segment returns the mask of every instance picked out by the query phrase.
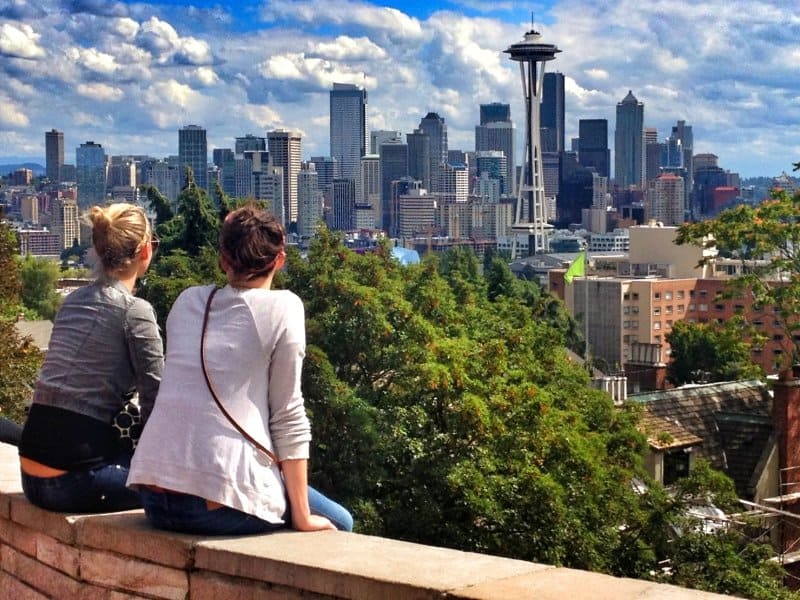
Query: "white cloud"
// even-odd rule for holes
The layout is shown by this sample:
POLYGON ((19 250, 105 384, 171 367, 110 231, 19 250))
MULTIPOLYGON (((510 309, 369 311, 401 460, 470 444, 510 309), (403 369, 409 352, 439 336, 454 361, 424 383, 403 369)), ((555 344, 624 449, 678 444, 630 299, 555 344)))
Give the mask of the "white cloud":
POLYGON ((423 36, 422 26, 419 20, 394 8, 377 6, 364 2, 356 2, 349 0, 333 2, 322 0, 299 1, 295 0, 273 0, 266 3, 261 12, 262 18, 269 22, 279 19, 287 19, 308 24, 323 23, 337 25, 354 25, 381 32, 393 39, 417 40, 423 36))
POLYGON ((19 105, 4 94, 0 93, 0 126, 15 128, 27 127, 30 121, 22 106, 19 105))
POLYGON ((351 70, 340 65, 335 62, 313 57, 308 57, 303 53, 288 53, 273 56, 259 66, 259 70, 267 77, 282 80, 309 81, 316 83, 320 88, 330 88, 334 82, 359 84, 368 87, 375 86, 375 79, 360 71, 351 70))
POLYGON ((118 67, 115 57, 111 55, 93 48, 84 49, 86 48, 72 47, 67 52, 68 58, 83 65, 86 68, 93 72, 105 75, 112 75, 117 71, 118 67))
POLYGON ((213 86, 219 82, 219 78, 213 69, 209 67, 199 67, 194 72, 196 80, 200 83, 205 86, 213 86))
POLYGON ((127 17, 114 19, 112 26, 113 31, 122 37, 130 41, 134 39, 140 28, 139 24, 134 20, 127 17))
POLYGON ((241 114, 255 128, 266 130, 280 127, 283 122, 279 114, 274 110, 269 107, 264 105, 247 104, 239 107, 236 114, 241 114))
POLYGON ((45 57, 45 52, 38 42, 41 36, 28 24, 20 24, 19 26, 9 23, 3 23, 0 27, 0 54, 13 57, 17 57, 27 59, 35 59, 45 57))
POLYGON ((309 54, 316 55, 326 58, 336 60, 371 60, 378 61, 387 58, 387 52, 381 47, 374 43, 368 37, 353 38, 346 36, 338 36, 334 41, 313 44, 309 50, 309 54))
POLYGON ((80 83, 76 88, 77 93, 85 97, 101 101, 108 101, 115 102, 119 101, 123 98, 124 94, 122 90, 116 87, 102 83, 80 83))
POLYGON ((584 73, 589 77, 596 80, 609 80, 609 74, 606 70, 598 68, 585 69, 584 73))

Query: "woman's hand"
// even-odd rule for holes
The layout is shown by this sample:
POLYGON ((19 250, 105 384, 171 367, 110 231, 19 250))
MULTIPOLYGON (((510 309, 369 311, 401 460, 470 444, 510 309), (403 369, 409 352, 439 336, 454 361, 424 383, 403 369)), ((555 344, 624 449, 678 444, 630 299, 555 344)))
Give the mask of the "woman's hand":
POLYGON ((327 518, 317 515, 295 516, 293 513, 292 518, 292 528, 298 531, 310 531, 335 530, 336 528, 327 518))

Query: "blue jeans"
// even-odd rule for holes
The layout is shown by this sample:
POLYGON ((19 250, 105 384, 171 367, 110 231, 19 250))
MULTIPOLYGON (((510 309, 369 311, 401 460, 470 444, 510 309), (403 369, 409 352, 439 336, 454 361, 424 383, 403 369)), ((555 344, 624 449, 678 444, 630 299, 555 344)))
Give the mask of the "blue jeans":
MULTIPOLYGON (((157 528, 187 533, 210 535, 236 535, 265 533, 289 527, 291 520, 288 506, 283 518, 286 524, 275 524, 227 506, 209 510, 205 499, 193 495, 169 492, 158 492, 142 486, 139 491, 146 516, 153 526, 157 528)), ((308 487, 309 503, 312 514, 325 516, 341 531, 352 531, 353 518, 345 508, 310 487, 308 487)))
POLYGON ((125 487, 130 464, 130 456, 120 456, 115 463, 84 471, 76 471, 53 477, 35 477, 22 472, 21 476, 23 491, 27 499, 35 505, 51 511, 73 513, 97 513, 127 510, 142 507, 138 493, 125 487))

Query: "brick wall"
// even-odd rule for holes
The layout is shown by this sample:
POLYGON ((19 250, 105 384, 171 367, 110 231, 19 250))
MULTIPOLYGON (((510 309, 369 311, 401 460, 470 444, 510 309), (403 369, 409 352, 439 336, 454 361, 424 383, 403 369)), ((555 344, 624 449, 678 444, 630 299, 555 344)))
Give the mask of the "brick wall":
POLYGON ((148 525, 141 511, 102 515, 67 515, 45 511, 29 504, 20 491, 15 448, 0 443, 0 597, 21 600, 59 599, 102 600, 152 599, 237 600, 260 598, 269 600, 384 599, 510 600, 521 598, 571 600, 616 598, 708 600, 724 596, 521 561, 341 532, 300 533, 287 531, 264 535, 229 538, 207 538, 156 531, 148 525))

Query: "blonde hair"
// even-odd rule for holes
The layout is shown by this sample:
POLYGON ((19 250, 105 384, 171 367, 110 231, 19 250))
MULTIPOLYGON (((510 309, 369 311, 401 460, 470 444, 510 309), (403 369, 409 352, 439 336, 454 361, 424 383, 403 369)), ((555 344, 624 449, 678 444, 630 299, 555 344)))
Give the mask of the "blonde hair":
POLYGON ((151 231, 149 222, 142 207, 126 203, 115 203, 105 207, 93 206, 90 211, 89 220, 92 225, 92 240, 95 251, 102 264, 104 271, 111 272, 126 269, 131 265, 139 252, 150 238, 151 231))

